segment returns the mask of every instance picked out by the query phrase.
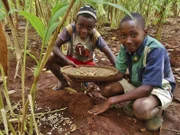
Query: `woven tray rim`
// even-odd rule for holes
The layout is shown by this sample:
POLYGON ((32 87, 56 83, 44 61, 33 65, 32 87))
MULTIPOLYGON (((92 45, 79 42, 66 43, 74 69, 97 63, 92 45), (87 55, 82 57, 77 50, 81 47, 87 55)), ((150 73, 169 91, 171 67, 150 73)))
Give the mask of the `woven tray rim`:
POLYGON ((69 66, 65 66, 61 68, 61 72, 69 77, 76 79, 79 79, 77 81, 92 80, 99 81, 104 80, 108 80, 109 78, 110 77, 115 75, 119 72, 118 71, 116 68, 108 66, 91 66, 85 65, 87 66, 82 65, 84 66, 79 66, 76 68, 81 67, 90 67, 97 68, 101 68, 112 69, 110 70, 114 71, 114 73, 110 75, 102 76, 89 76, 85 75, 87 76, 77 75, 67 74, 64 70, 68 68, 74 68, 76 67, 69 66))

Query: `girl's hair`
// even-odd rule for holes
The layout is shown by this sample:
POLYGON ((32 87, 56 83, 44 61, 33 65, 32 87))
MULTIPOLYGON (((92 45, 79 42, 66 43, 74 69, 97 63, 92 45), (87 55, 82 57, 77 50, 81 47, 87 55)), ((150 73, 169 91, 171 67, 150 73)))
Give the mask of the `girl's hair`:
POLYGON ((131 14, 131 16, 127 15, 120 21, 120 26, 121 24, 126 21, 134 20, 137 21, 139 25, 140 24, 142 26, 143 29, 145 28, 145 20, 144 17, 141 14, 138 13, 130 13, 131 14), (131 17, 131 16, 133 16, 131 17), (133 18, 132 18, 133 17, 133 18))

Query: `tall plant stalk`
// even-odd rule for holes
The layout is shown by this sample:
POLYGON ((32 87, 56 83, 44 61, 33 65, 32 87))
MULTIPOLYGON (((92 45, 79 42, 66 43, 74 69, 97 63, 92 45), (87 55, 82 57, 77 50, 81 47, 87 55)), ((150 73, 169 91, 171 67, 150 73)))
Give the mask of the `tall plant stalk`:
MULTIPOLYGON (((2 90, 0 90, 0 111, 3 107, 4 109, 4 104, 2 94, 2 90)), ((1 72, 3 72, 3 68, 1 64, 0 65, 1 72), (1 69, 1 67, 2 67, 2 68, 1 69)))
POLYGON ((36 133, 36 135, 39 135, 39 132, 36 120, 35 121, 34 109, 33 105, 32 96, 30 95, 28 95, 28 98, 31 110, 31 114, 33 121, 36 133))
POLYGON ((22 76, 21 74, 22 80, 21 78, 22 82, 22 105, 24 108, 25 102, 25 74, 26 60, 27 52, 26 54, 27 48, 27 39, 28 35, 27 37, 28 33, 28 27, 29 23, 27 21, 25 32, 25 37, 24 50, 23 61, 21 70, 22 76))
POLYGON ((159 41, 161 37, 161 34, 162 26, 165 14, 165 11, 168 4, 168 0, 165 0, 163 4, 162 3, 162 7, 159 13, 160 17, 159 15, 159 21, 157 23, 157 28, 155 38, 157 38, 159 41))
MULTIPOLYGON (((15 131, 12 125, 9 121, 8 118, 6 110, 7 111, 6 109, 5 111, 3 100, 1 93, 1 90, 0 92, 0 104, 1 116, 2 116, 5 129, 7 135, 8 135, 8 130, 10 129, 13 135, 16 135, 15 131)), ((7 84, 6 86, 6 81, 3 68, 1 64, 0 65, 0 69, 3 80, 4 89, 3 91, 7 104, 8 108, 10 111, 11 115, 14 115, 14 113, 12 109, 11 104, 8 93, 7 84)))
MULTIPOLYGON (((28 39, 27 41, 28 37, 28 29, 29 23, 27 20, 25 31, 25 35, 24 50, 23 61, 21 70, 22 74, 22 106, 23 108, 21 109, 25 110, 25 72, 26 64, 26 60, 27 52, 26 54, 27 50, 27 43, 28 39)), ((31 11, 32 0, 30 0, 29 11, 30 13, 31 11)), ((24 121, 22 125, 23 127, 22 128, 24 129, 24 121)), ((21 134, 22 133, 24 130, 21 130, 21 134)))
POLYGON ((19 0, 19 3, 23 10, 24 10, 25 6, 25 0, 19 0))
POLYGON ((4 104, 1 91, 0 92, 0 111, 3 107, 4 109, 4 104))
MULTIPOLYGON (((17 31, 18 27, 18 13, 17 12, 13 13, 15 14, 14 25, 14 26, 16 29, 17 31)), ((17 10, 17 4, 16 0, 12 0, 13 3, 16 10, 17 10)))
MULTIPOLYGON (((3 80, 4 89, 3 90, 4 95, 8 106, 8 110, 9 109, 11 114, 14 114, 12 108, 9 96, 8 92, 6 79, 4 74, 4 70, 1 64, 0 65, 0 69, 3 80)), ((3 103, 1 103, 2 108, 3 107, 3 103)), ((0 99, 2 100, 2 96, 0 99)))
POLYGON ((36 10, 37 10, 39 14, 38 14, 41 18, 45 18, 44 14, 41 3, 40 4, 39 0, 35 0, 36 8, 37 6, 36 10))
MULTIPOLYGON (((26 63, 27 49, 28 34, 28 30, 29 22, 27 21, 25 29, 25 35, 24 46, 24 50, 23 61, 21 70, 22 76, 22 105, 24 108, 25 104, 25 73, 26 63)), ((29 3, 29 12, 31 12, 32 2, 32 0, 30 0, 29 3)))

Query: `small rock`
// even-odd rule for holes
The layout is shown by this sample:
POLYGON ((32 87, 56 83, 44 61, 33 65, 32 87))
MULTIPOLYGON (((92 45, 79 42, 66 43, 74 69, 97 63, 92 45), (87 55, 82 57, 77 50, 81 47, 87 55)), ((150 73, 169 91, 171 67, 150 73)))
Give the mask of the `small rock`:
POLYGON ((105 61, 107 59, 105 58, 101 58, 102 61, 105 61))
POLYGON ((145 132, 146 130, 146 128, 141 128, 140 130, 141 132, 145 132))
POLYGON ((73 123, 70 127, 70 131, 73 132, 76 130, 76 125, 74 124, 73 123))

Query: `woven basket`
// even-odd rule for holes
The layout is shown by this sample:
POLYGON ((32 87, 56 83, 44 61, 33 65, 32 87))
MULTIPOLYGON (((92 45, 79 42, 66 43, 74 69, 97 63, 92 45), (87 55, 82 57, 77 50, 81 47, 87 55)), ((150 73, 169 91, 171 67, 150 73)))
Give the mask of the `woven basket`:
POLYGON ((89 82, 106 81, 111 81, 112 78, 110 78, 118 73, 118 70, 116 68, 107 66, 82 66, 74 67, 70 66, 66 66, 61 68, 61 72, 65 75, 67 75, 70 79, 80 82, 89 81, 89 82))

